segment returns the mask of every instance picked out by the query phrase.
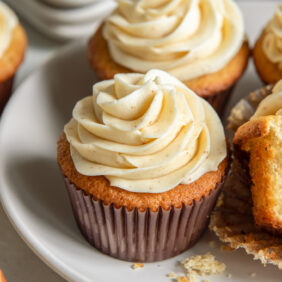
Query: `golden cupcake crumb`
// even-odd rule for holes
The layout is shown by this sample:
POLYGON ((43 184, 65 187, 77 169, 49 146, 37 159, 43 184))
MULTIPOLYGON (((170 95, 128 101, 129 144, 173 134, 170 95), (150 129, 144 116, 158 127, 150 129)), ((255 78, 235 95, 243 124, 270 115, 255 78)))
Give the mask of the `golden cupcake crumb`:
POLYGON ((177 278, 177 282, 191 282, 193 281, 189 281, 186 277, 182 276, 180 276, 177 278))
POLYGON ((253 278, 256 277, 256 273, 252 272, 254 273, 252 273, 249 275, 253 278))
POLYGON ((173 272, 171 272, 166 275, 166 276, 170 278, 177 278, 177 274, 173 272))
POLYGON ((214 256, 210 253, 209 252, 206 254, 202 255, 198 255, 182 260, 182 264, 186 270, 188 275, 192 273, 193 273, 197 274, 201 276, 205 275, 220 274, 225 271, 226 267, 224 263, 217 261, 214 256))
POLYGON ((142 268, 144 268, 144 264, 140 263, 136 263, 134 264, 130 267, 134 270, 142 268))
POLYGON ((221 251, 234 251, 234 247, 233 249, 230 245, 223 245, 220 247, 221 251))
POLYGON ((211 240, 213 241, 209 241, 209 246, 210 248, 214 248, 215 246, 215 241, 211 240))

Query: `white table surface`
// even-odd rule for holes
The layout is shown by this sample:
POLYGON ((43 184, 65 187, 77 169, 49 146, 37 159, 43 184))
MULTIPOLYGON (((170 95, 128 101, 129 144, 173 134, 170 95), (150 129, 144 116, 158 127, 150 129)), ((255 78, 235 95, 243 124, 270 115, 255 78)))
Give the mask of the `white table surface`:
MULTIPOLYGON (((52 282, 65 281, 61 278, 47 266, 35 255, 21 239, 12 226, 0 205, 0 269, 2 269, 8 282, 52 282)), ((48 39, 40 34, 22 20, 22 22, 27 32, 29 43, 29 47, 23 64, 17 74, 15 84, 15 88, 35 69, 46 60, 59 48, 63 46, 63 44, 48 39)), ((245 18, 245 21, 252 25, 257 23, 252 22, 249 18, 245 18)), ((258 35, 254 34, 250 38, 252 43, 258 35)), ((271 11, 266 11, 271 17, 271 11)), ((265 23, 259 23, 263 25, 265 23)))

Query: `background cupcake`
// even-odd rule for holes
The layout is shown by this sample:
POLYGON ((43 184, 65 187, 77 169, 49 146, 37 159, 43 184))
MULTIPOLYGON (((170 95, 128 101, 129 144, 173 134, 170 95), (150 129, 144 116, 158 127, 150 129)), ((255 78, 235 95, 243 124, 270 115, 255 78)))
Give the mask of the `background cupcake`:
POLYGON ((83 234, 90 243, 103 252, 124 260, 143 261, 153 261, 160 260, 176 255, 190 247, 196 242, 206 225, 209 214, 214 204, 227 168, 227 158, 226 143, 222 125, 216 113, 208 103, 196 95, 178 80, 162 71, 152 70, 145 74, 119 74, 113 79, 94 84, 93 96, 84 98, 76 104, 71 121, 66 126, 58 144, 58 162, 63 173, 77 222, 83 234))
POLYGON ((1 28, 0 37, 0 115, 9 98, 12 90, 13 80, 14 76, 24 57, 27 41, 25 33, 21 25, 19 24, 18 19, 14 12, 6 5, 2 2, 0 2, 0 17, 1 19, 0 24, 1 28))
POLYGON ((112 78, 116 73, 139 72, 143 73, 153 68, 158 68, 166 71, 178 78, 199 95, 207 99, 219 112, 228 96, 226 91, 230 89, 243 73, 248 61, 249 51, 248 44, 244 37, 244 27, 242 15, 236 3, 231 0, 222 0, 218 1, 206 0, 184 1, 155 1, 151 3, 147 1, 126 1, 120 0, 116 10, 107 19, 90 40, 88 50, 88 57, 93 68, 100 79, 112 78))
POLYGON ((258 39, 255 45, 253 52, 253 56, 256 69, 261 79, 267 84, 272 84, 278 82, 282 77, 282 4, 279 4, 277 7, 273 17, 269 22, 258 39))

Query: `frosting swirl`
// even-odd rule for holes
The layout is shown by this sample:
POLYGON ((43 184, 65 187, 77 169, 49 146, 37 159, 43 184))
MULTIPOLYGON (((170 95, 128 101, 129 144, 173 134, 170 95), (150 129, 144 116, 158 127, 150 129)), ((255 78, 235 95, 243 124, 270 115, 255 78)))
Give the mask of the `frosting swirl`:
POLYGON ((265 30, 265 34, 262 43, 262 47, 265 54, 269 60, 273 63, 278 64, 278 68, 282 70, 282 4, 281 4, 277 6, 273 19, 269 22, 265 30))
POLYGON ((18 19, 14 12, 5 4, 1 1, 0 4, 0 57, 2 57, 4 53, 9 46, 11 39, 13 29, 15 28, 18 23, 18 19))
POLYGON ((221 122, 215 111, 206 101, 195 94, 177 79, 162 71, 152 70, 145 74, 121 74, 115 75, 114 79, 96 83, 93 88, 93 95, 80 100, 76 105, 73 111, 73 118, 64 128, 68 140, 71 145, 71 154, 75 167, 80 174, 91 176, 104 175, 112 185, 134 192, 142 192, 157 193, 169 190, 181 183, 191 183, 207 172, 217 170, 219 164, 226 156, 226 146, 224 132, 221 122))
POLYGON ((277 82, 272 91, 272 94, 263 99, 259 105, 255 113, 252 117, 251 119, 255 118, 256 117, 271 115, 281 115, 282 117, 282 78, 281 80, 277 82))
POLYGON ((234 0, 174 0, 170 1, 164 0, 118 0, 118 7, 106 21, 103 31, 104 37, 107 41, 111 57, 119 64, 135 71, 144 73, 149 70, 155 68, 164 70, 182 80, 189 80, 210 73, 216 72, 223 68, 236 54, 242 45, 244 38, 244 27, 242 15, 234 0))

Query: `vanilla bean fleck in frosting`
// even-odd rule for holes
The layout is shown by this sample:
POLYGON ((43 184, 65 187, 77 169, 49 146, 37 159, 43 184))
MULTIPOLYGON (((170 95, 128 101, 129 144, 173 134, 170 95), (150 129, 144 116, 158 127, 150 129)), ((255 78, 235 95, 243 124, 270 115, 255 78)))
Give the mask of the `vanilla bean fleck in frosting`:
POLYGON ((266 28, 265 33, 263 40, 262 45, 263 50, 268 59, 273 63, 278 64, 278 68, 282 70, 282 4, 279 4, 276 9, 273 19, 269 22, 266 28))
POLYGON ((5 4, 1 1, 0 2, 0 57, 2 57, 4 53, 9 46, 14 28, 16 27, 18 23, 18 19, 14 12, 5 4))
POLYGON ((242 15, 236 3, 232 0, 134 0, 118 0, 118 7, 107 19, 102 33, 107 41, 112 59, 119 64, 134 71, 143 73, 154 68, 162 69, 182 80, 189 80, 200 76, 218 71, 225 67, 241 48, 244 38, 244 25, 242 15))
POLYGON ((103 175, 109 180, 111 185, 135 192, 159 193, 170 190, 181 183, 191 183, 207 172, 217 170, 220 163, 227 155, 224 131, 220 120, 213 108, 203 99, 196 95, 177 79, 160 70, 152 70, 144 74, 117 74, 113 79, 96 83, 93 87, 93 95, 80 100, 76 105, 73 111, 73 117, 64 130, 70 145, 72 158, 77 171, 83 175, 92 176, 103 175))

